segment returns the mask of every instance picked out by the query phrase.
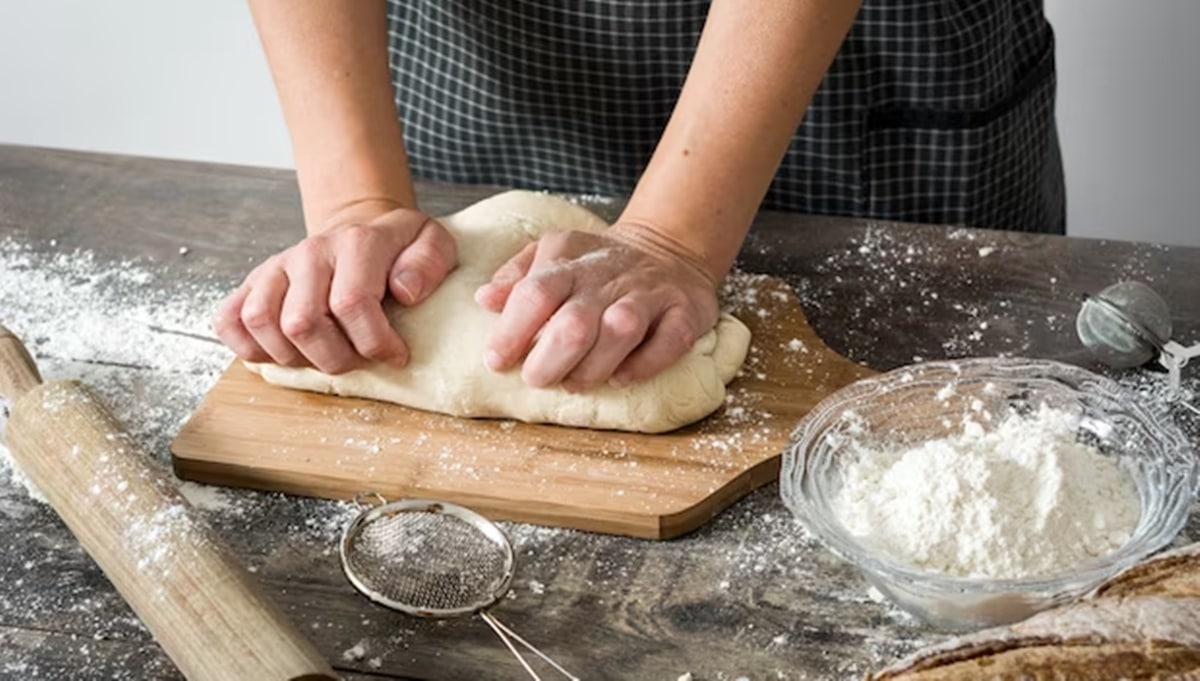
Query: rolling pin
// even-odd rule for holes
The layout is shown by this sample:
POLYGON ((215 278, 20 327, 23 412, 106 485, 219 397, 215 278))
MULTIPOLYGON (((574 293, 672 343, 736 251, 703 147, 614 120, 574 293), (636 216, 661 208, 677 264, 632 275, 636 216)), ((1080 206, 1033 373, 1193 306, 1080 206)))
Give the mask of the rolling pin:
POLYGON ((273 602, 260 593, 252 579, 212 529, 178 491, 166 469, 134 441, 96 397, 76 381, 42 382, 35 364, 20 340, 0 325, 0 396, 8 401, 11 413, 6 428, 6 442, 16 463, 41 492, 187 679, 222 681, 241 679, 261 681, 337 679, 332 669, 273 602))

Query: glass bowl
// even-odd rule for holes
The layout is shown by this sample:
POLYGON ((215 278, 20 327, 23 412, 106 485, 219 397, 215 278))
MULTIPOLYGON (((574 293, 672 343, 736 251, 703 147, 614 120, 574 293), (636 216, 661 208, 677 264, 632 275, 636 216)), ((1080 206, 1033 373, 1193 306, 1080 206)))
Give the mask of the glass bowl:
MULTIPOLYGON (((787 507, 834 552, 858 567, 876 588, 904 609, 935 626, 960 631, 1009 623, 1086 594, 1111 576, 1168 544, 1185 524, 1197 486, 1198 464, 1184 436, 1165 411, 1148 409, 1115 382, 1075 366, 1044 360, 984 358, 912 365, 851 384, 826 398, 798 424, 782 457, 781 494, 787 507), (1089 560, 1060 573, 1019 579, 958 578, 899 562, 866 545, 843 525, 833 508, 845 467, 854 461, 850 442, 904 449, 961 432, 961 416, 985 412, 994 416, 1034 413, 1043 405, 1068 412, 1078 440, 1089 443, 1112 458, 1134 483, 1142 512, 1128 541, 1112 553, 1089 560)), ((1004 419, 994 418, 982 424, 986 430, 1004 419)))

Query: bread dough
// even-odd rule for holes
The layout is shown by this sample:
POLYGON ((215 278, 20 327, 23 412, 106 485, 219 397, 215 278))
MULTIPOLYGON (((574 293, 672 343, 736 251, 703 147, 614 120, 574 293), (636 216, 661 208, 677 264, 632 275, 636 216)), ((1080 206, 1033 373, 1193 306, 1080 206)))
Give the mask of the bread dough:
POLYGON ((490 280, 493 272, 528 243, 551 230, 603 231, 607 223, 586 209, 547 194, 524 191, 511 191, 490 197, 440 221, 458 241, 459 265, 422 304, 408 310, 391 300, 384 306, 391 321, 410 346, 410 363, 402 370, 383 363, 339 375, 329 375, 310 368, 291 368, 270 364, 246 364, 269 382, 293 388, 389 401, 412 407, 464 417, 499 417, 590 428, 650 432, 668 431, 699 420, 717 409, 725 399, 725 385, 732 379, 745 359, 751 333, 742 322, 723 312, 715 328, 697 341, 687 355, 656 377, 624 389, 605 384, 583 394, 572 394, 560 388, 533 388, 521 381, 519 369, 494 374, 483 362, 485 342, 497 314, 485 310, 472 300, 476 288, 490 280))

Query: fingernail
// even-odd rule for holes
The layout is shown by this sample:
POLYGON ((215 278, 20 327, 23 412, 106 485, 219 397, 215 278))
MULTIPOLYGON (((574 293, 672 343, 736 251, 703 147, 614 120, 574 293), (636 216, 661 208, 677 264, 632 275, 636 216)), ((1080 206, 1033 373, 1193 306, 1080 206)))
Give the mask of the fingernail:
POLYGON ((626 373, 614 373, 609 380, 609 384, 617 388, 624 388, 629 386, 632 382, 628 374, 626 373))
POLYGON ((407 270, 399 273, 394 279, 394 283, 404 293, 406 300, 400 301, 409 304, 417 302, 420 298, 423 288, 423 282, 421 277, 417 273, 407 270))
POLYGON ((503 359, 499 353, 493 350, 488 350, 485 354, 485 363, 490 370, 494 372, 500 372, 504 370, 503 365, 503 359))
POLYGON ((491 284, 483 284, 476 289, 473 296, 474 301, 481 306, 486 306, 487 297, 490 290, 491 284))

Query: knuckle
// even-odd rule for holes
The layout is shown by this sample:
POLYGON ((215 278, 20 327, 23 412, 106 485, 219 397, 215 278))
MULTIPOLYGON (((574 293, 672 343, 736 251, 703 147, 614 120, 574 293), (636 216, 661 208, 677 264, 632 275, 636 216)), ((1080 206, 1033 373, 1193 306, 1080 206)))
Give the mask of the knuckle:
POLYGON ((514 287, 513 294, 525 303, 540 309, 556 304, 558 300, 557 291, 550 278, 543 275, 535 275, 524 278, 514 287))
POLYGON ((281 330, 287 338, 294 340, 305 340, 311 338, 320 326, 318 317, 310 312, 289 315, 281 319, 281 330))
POLYGON ((322 238, 319 236, 302 240, 291 248, 288 254, 288 260, 300 260, 308 262, 314 261, 320 258, 323 251, 322 238))
POLYGON ((574 313, 563 318, 557 326, 555 334, 562 345, 568 350, 576 350, 590 345, 593 339, 591 324, 581 316, 574 313))
POLYGON ((362 223, 353 223, 345 226, 338 232, 338 236, 342 241, 350 243, 362 243, 370 240, 375 233, 375 229, 368 226, 362 223))
POLYGON ((444 259, 436 249, 429 248, 417 243, 405 250, 402 256, 404 267, 415 269, 423 273, 443 272, 448 270, 450 261, 444 259))
POLYGON ((249 302, 243 305, 241 312, 241 321, 247 328, 257 330, 267 328, 274 324, 275 320, 270 308, 265 305, 249 302))
POLYGON ((427 272, 447 272, 457 263, 457 246, 452 236, 442 228, 438 227, 438 232, 434 232, 432 238, 424 235, 416 239, 406 247, 400 257, 407 263, 427 272))
POLYGON ((639 315, 627 306, 623 305, 612 305, 604 312, 601 322, 604 329, 607 333, 615 338, 624 340, 638 335, 644 326, 639 315))
POLYGON ((341 228, 329 238, 334 240, 332 244, 333 250, 343 256, 348 252, 352 253, 371 252, 375 250, 378 233, 377 229, 361 224, 352 224, 341 228))
POLYGON ((355 289, 340 293, 330 299, 330 310, 337 319, 345 321, 357 318, 367 311, 372 303, 378 304, 378 301, 364 291, 355 289))
POLYGON ((695 334, 687 325, 681 324, 670 324, 659 330, 665 347, 677 356, 681 356, 691 349, 697 339, 695 334))
POLYGON ((235 326, 226 310, 220 309, 210 317, 210 324, 214 331, 222 338, 233 330, 235 326))

